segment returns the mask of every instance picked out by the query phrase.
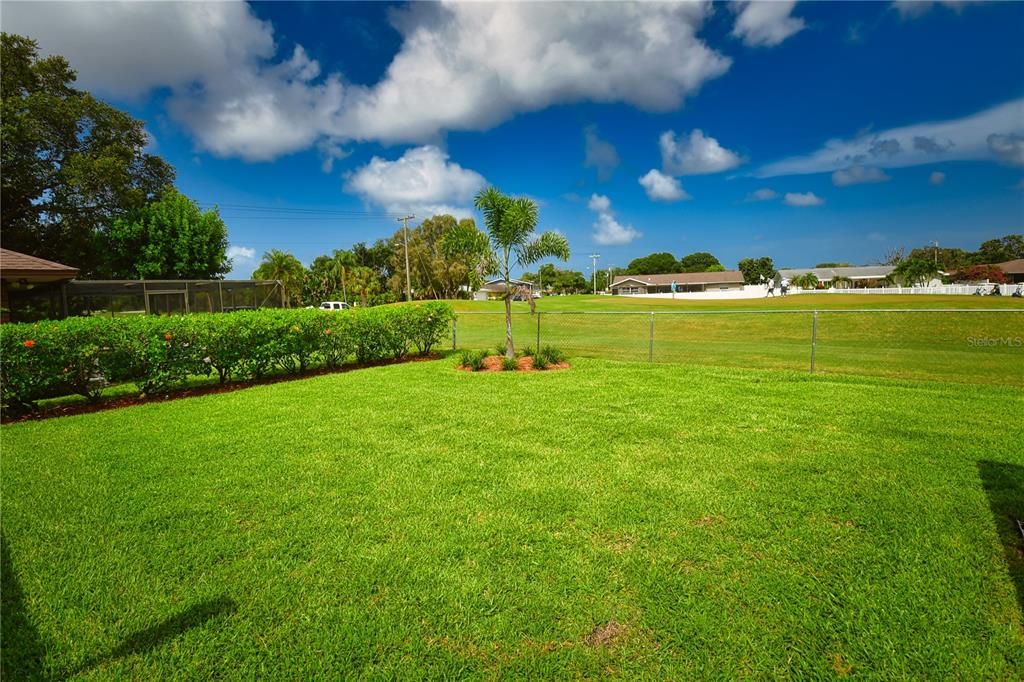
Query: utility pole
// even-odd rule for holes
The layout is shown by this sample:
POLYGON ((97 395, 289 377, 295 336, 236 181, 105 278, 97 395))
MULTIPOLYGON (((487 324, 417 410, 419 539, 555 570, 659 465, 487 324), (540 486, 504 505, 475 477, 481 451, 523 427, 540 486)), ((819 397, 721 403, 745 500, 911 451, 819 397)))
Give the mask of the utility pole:
POLYGON ((613 275, 613 271, 616 266, 613 264, 608 267, 607 274, 607 286, 609 291, 611 291, 611 287, 613 275))
POLYGON ((937 266, 937 258, 938 254, 939 244, 937 241, 933 241, 932 243, 935 248, 934 253, 934 261, 936 268, 937 266))
POLYGON ((597 292, 596 280, 597 264, 596 266, 597 261, 600 257, 600 254, 592 254, 589 256, 592 260, 593 265, 592 269, 593 289, 594 296, 597 292))
POLYGON ((408 245, 408 221, 415 218, 414 214, 395 219, 399 222, 403 222, 404 247, 405 255, 406 289, 407 301, 411 301, 411 284, 409 258, 408 245))

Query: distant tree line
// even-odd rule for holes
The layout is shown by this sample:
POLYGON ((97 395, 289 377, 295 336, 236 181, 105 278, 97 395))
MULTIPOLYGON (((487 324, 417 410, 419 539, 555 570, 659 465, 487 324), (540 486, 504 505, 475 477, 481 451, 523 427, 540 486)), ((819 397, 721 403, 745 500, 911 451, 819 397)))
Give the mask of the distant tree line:
MULTIPOLYGON (((400 228, 390 238, 377 240, 371 245, 361 242, 348 249, 337 249, 328 254, 317 256, 307 268, 293 254, 275 249, 264 253, 260 264, 253 273, 253 278, 281 280, 291 305, 319 305, 322 301, 343 300, 364 306, 388 303, 404 300, 406 293, 405 231, 400 228)), ((485 278, 497 271, 487 235, 479 230, 472 219, 459 220, 450 215, 437 215, 408 230, 409 281, 414 299, 447 299, 465 297, 482 285, 485 278)))
POLYGON ((671 253, 663 252, 651 254, 632 260, 625 270, 626 274, 642 275, 724 271, 726 269, 715 256, 707 252, 697 252, 681 257, 678 261, 671 253))
POLYGON ((923 284, 941 277, 948 281, 976 281, 985 280, 1002 283, 1005 279, 1004 273, 994 265, 1004 262, 1024 258, 1024 234, 1012 234, 982 242, 978 250, 973 252, 958 248, 941 247, 933 245, 918 247, 907 253, 901 248, 892 249, 886 255, 885 262, 896 267, 889 279, 891 282, 909 286, 923 284))

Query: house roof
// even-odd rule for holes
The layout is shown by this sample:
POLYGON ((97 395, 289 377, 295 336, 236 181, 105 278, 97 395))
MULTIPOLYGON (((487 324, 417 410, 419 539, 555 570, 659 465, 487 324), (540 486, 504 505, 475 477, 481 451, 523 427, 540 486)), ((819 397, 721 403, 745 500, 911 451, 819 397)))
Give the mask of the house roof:
POLYGON ((882 279, 889 275, 895 270, 895 266, 885 265, 876 266, 855 266, 849 267, 785 269, 779 271, 781 276, 788 279, 812 273, 822 282, 830 281, 837 277, 844 277, 852 280, 861 279, 882 279))
POLYGON ((1016 259, 997 264, 997 266, 1007 274, 1024 274, 1024 259, 1016 259))
POLYGON ((65 265, 14 251, 8 249, 0 248, 0 276, 7 280, 24 279, 35 281, 58 281, 64 279, 73 279, 78 273, 78 269, 65 265))
POLYGON ((618 287, 627 282, 634 282, 646 286, 669 286, 674 280, 678 285, 699 284, 743 283, 743 274, 738 271, 722 271, 720 272, 678 273, 647 275, 617 275, 613 281, 612 288, 618 287))

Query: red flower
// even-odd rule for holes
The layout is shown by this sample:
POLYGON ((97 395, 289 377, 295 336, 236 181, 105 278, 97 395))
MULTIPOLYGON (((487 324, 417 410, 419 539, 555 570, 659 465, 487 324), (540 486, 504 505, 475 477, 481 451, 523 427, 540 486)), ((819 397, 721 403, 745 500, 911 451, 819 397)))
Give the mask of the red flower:
POLYGON ((24 341, 23 345, 27 348, 31 348, 35 346, 35 341, 31 339, 27 339, 29 340, 24 341))
POLYGON ((172 334, 168 331, 169 332, 165 332, 164 338, 166 339, 164 340, 170 341, 172 338, 172 334))

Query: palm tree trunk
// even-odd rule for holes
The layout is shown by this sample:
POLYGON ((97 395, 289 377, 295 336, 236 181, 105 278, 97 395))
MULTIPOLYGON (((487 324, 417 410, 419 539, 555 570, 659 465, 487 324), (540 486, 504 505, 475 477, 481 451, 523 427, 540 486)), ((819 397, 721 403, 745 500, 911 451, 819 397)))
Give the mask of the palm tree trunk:
POLYGON ((506 328, 506 358, 515 358, 515 352, 513 340, 512 329, 511 294, 506 286, 506 292, 504 298, 505 306, 506 328))
POLYGON ((504 266, 502 271, 505 287, 504 296, 506 323, 506 357, 513 358, 515 354, 512 331, 512 322, 511 299, 512 295, 510 281, 509 256, 509 249, 506 248, 504 255, 504 266))

